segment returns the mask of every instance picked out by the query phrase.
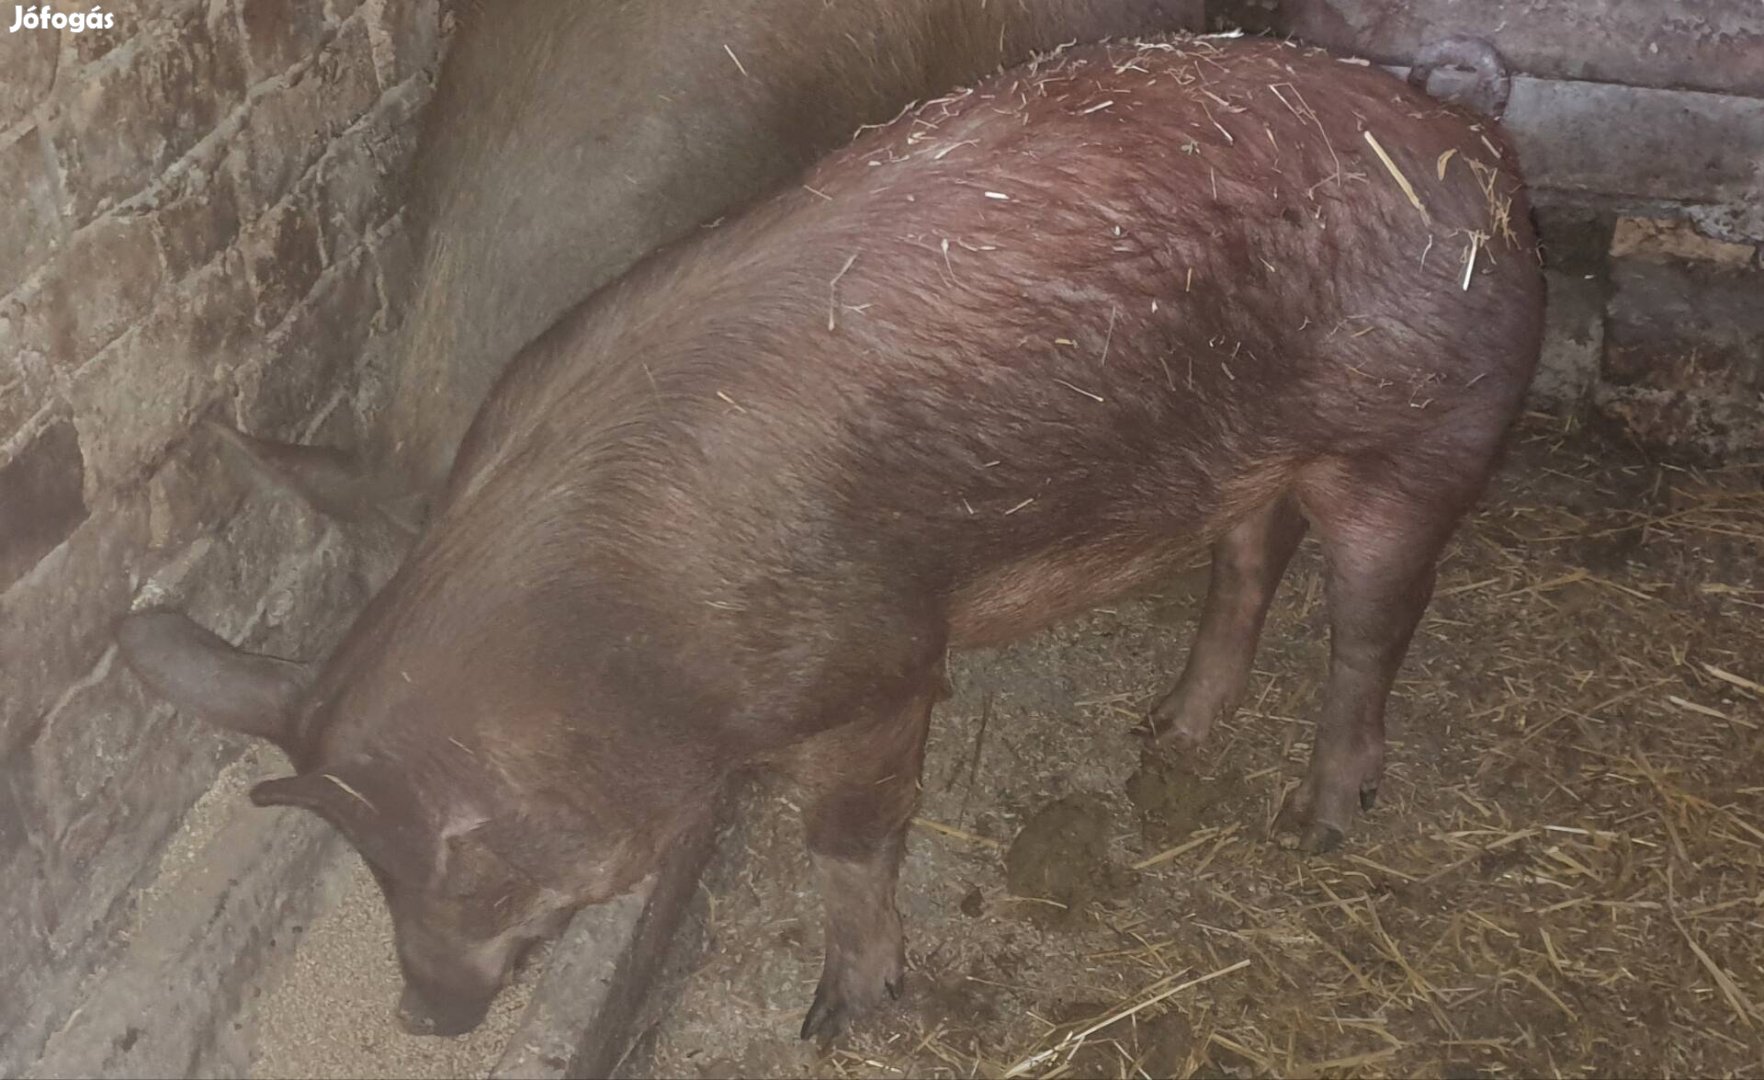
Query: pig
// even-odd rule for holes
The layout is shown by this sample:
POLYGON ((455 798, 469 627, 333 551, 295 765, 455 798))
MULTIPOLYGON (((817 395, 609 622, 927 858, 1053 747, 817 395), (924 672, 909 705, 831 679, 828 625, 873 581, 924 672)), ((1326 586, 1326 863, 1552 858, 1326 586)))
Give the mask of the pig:
POLYGON ((390 404, 369 453, 376 475, 417 497, 438 490, 464 431, 503 364, 563 313, 654 248, 734 209, 800 172, 863 125, 885 122, 913 100, 933 96, 1062 43, 1200 26, 1200 0, 676 0, 665 5, 612 0, 500 0, 460 5, 455 38, 422 124, 409 212, 425 239, 408 326, 388 377, 390 404))
POLYGON ((1241 702, 1263 620, 1286 563, 1308 528, 1323 552, 1331 654, 1309 770, 1283 808, 1277 831, 1310 852, 1334 847, 1379 788, 1386 696, 1432 589, 1440 550, 1484 486, 1538 359, 1543 285, 1527 203, 1507 140, 1494 122, 1432 99, 1384 72, 1282 42, 1171 37, 1067 49, 917 108, 824 161, 799 185, 648 259, 568 313, 513 360, 466 435, 431 527, 326 663, 310 666, 238 652, 176 612, 141 612, 121 627, 122 655, 150 686, 190 711, 279 744, 296 770, 253 789, 255 803, 306 807, 338 827, 374 868, 393 916, 412 1030, 459 1032, 477 1024, 520 951, 576 908, 625 891, 706 815, 730 777, 747 768, 779 769, 802 788, 807 841, 825 902, 824 969, 801 1034, 828 1037, 902 987, 905 939, 893 897, 930 721, 949 651, 1011 641, 1146 583, 1210 546, 1214 568, 1194 646, 1150 726, 1180 753, 1241 702))

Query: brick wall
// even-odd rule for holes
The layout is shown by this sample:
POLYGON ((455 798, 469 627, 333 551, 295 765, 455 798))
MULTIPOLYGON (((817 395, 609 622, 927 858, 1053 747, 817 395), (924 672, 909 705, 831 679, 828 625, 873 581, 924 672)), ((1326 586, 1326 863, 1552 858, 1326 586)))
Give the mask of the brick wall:
POLYGON ((14 9, 0 9, 0 974, 0 1075, 19 1075, 81 1002, 133 929, 136 898, 186 812, 244 741, 207 732, 143 696, 114 659, 111 626, 134 603, 175 604, 224 635, 292 655, 312 655, 333 631, 324 613, 358 608, 372 571, 350 538, 294 503, 242 487, 192 425, 208 409, 254 433, 349 446, 373 416, 375 380, 363 377, 395 328, 412 261, 395 182, 414 145, 414 115, 429 93, 439 42, 436 0, 128 0, 103 6, 116 17, 110 30, 8 32, 14 9))

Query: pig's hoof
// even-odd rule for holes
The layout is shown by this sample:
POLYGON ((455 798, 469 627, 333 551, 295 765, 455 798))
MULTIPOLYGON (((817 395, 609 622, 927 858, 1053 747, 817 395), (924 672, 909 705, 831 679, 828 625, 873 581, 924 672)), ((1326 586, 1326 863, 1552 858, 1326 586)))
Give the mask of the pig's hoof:
POLYGON ((836 967, 830 964, 824 972, 811 1006, 802 1024, 799 1037, 827 1042, 841 1034, 851 1021, 870 1011, 882 1001, 884 993, 891 1000, 898 1000, 904 990, 904 974, 901 964, 897 961, 889 965, 890 970, 880 976, 863 973, 861 965, 849 964, 836 967))
POLYGON ((1161 721, 1154 715, 1149 716, 1133 729, 1131 733, 1141 744, 1142 752, 1157 754, 1171 759, 1188 757, 1198 752, 1205 741, 1205 733, 1197 734, 1186 727, 1161 721))
POLYGON ((1377 778, 1375 778, 1362 784, 1359 793, 1359 803, 1362 811, 1371 811, 1376 804, 1379 786, 1377 778))
MULTIPOLYGON (((813 1002, 802 1024, 800 1035, 803 1040, 816 1039, 826 1043, 844 1032, 850 1021, 870 1010, 877 1003, 873 1001, 859 1007, 843 999, 835 1001, 835 995, 828 993, 824 982, 818 989, 813 1002)), ((898 1000, 903 990, 903 980, 897 979, 884 982, 884 989, 891 1000, 898 1000)))
POLYGON ((1307 797, 1307 785, 1303 785, 1289 796, 1277 817, 1272 830, 1274 838, 1281 847, 1309 854, 1322 854, 1338 849, 1345 838, 1345 829, 1322 819, 1318 814, 1311 798, 1307 797))
POLYGON ((1338 849, 1346 838, 1342 829, 1324 822, 1315 821, 1302 825, 1292 822, 1276 821, 1275 837, 1280 846, 1289 850, 1296 850, 1306 854, 1324 854, 1338 849))
POLYGON ((1313 822, 1305 831, 1298 841, 1298 849, 1307 854, 1324 854, 1338 849, 1345 838, 1342 830, 1324 822, 1313 822))
POLYGON ((1205 741, 1210 729, 1210 721, 1196 718, 1191 710, 1184 710, 1171 695, 1155 705, 1135 731, 1148 744, 1186 754, 1198 751, 1205 741))
POLYGON ((1196 732, 1185 726, 1178 725, 1170 727, 1160 738, 1162 745, 1177 753, 1186 756, 1198 753, 1206 740, 1206 732, 1196 732))
POLYGON ((813 1003, 806 1015, 800 1030, 800 1039, 807 1039, 831 1040, 843 1031, 847 1022, 847 1010, 843 1005, 831 1002, 824 983, 817 990, 813 1003))

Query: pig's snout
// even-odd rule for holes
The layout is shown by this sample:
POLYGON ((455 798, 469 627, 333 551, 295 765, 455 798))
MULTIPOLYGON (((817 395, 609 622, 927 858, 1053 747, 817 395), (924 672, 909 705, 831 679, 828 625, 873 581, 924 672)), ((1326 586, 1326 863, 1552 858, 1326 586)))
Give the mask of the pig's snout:
POLYGON ((415 985, 407 983, 398 1003, 397 1014, 399 1024, 407 1033, 415 1035, 454 1036, 466 1034, 479 1026, 487 1013, 491 998, 480 1001, 438 999, 422 992, 415 985))

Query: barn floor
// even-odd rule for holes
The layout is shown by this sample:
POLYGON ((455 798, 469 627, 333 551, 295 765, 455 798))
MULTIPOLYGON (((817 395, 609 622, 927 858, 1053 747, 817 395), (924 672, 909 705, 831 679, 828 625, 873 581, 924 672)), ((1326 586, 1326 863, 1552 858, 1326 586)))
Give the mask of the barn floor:
POLYGON ((1219 728, 1198 759, 1144 768, 1128 731, 1178 670, 1206 580, 1203 566, 1153 594, 1073 622, 1013 648, 957 659, 954 697, 939 708, 899 899, 910 937, 907 994, 825 1051, 794 1037, 820 968, 820 914, 788 789, 762 786, 700 890, 699 939, 677 1004, 625 1067, 638 1076, 781 1076, 1764 1075, 1764 573, 1764 470, 1754 465, 1699 472, 1663 466, 1537 415, 1526 417, 1495 488, 1455 540, 1390 706, 1388 766, 1378 804, 1339 853, 1305 858, 1265 840, 1268 821, 1305 764, 1326 653, 1317 550, 1308 543, 1289 575, 1266 632, 1247 707, 1219 728), (1028 897, 1007 889, 1007 852, 1020 884, 1042 873, 1028 897))

